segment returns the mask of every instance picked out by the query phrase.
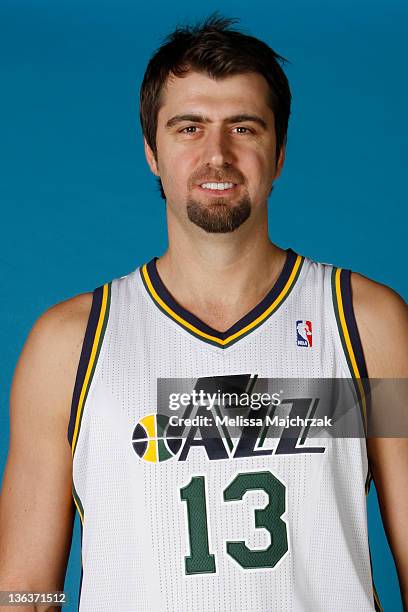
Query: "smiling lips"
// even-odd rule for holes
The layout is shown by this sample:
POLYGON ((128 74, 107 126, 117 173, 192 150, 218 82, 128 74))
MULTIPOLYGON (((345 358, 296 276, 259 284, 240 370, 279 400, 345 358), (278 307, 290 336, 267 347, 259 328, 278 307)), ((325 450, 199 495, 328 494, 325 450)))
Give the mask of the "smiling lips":
POLYGON ((224 196, 227 194, 232 193, 237 185, 236 183, 228 182, 204 182, 196 185, 200 190, 216 195, 220 195, 224 196))

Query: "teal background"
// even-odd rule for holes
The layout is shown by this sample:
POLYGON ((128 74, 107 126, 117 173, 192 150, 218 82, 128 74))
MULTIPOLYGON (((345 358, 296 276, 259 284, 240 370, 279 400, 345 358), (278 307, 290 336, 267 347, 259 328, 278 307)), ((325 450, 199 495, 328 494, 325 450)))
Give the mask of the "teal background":
MULTIPOLYGON (((218 8, 224 15, 240 17, 243 29, 261 38, 292 62, 286 68, 294 97, 285 168, 270 200, 270 231, 273 241, 318 260, 348 267, 396 289, 406 299, 408 292, 403 245, 408 221, 404 204, 407 130, 406 107, 407 4, 401 0, 261 1, 224 0, 220 3, 209 2, 204 9, 194 8, 190 2, 148 2, 141 6, 134 1, 115 0, 0 1, 1 131, 0 150, 1 252, 1 291, 0 471, 5 463, 8 445, 8 397, 13 370, 26 337, 36 318, 51 305, 124 274, 166 249, 165 208, 144 159, 138 116, 138 91, 147 61, 163 36, 180 21, 195 20, 218 8)), ((370 539, 375 580, 385 612, 402 610, 394 566, 384 535, 373 489, 368 500, 370 539)), ((72 604, 65 609, 75 610, 80 574, 79 528, 76 522, 66 585, 72 604)))

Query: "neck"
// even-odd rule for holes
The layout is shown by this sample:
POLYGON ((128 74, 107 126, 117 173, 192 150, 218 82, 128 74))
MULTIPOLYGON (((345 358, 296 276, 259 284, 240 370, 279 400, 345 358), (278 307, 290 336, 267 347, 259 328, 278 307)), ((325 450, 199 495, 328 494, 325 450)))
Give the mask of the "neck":
POLYGON ((237 235, 241 228, 230 234, 207 235, 197 227, 198 232, 180 233, 176 237, 169 232, 169 250, 157 261, 157 270, 164 284, 177 302, 208 325, 219 331, 225 331, 246 314, 262 300, 277 280, 285 262, 286 252, 269 241, 267 233, 267 224, 259 227, 248 236, 244 231, 237 235))

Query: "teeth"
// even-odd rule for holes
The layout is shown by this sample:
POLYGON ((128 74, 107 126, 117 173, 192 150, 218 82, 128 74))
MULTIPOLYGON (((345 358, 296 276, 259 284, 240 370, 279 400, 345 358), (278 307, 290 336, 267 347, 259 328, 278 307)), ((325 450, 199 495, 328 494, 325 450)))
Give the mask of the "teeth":
POLYGON ((201 184, 201 187, 206 189, 221 190, 232 188, 234 185, 233 183, 229 183, 225 182, 226 183, 207 183, 201 184))

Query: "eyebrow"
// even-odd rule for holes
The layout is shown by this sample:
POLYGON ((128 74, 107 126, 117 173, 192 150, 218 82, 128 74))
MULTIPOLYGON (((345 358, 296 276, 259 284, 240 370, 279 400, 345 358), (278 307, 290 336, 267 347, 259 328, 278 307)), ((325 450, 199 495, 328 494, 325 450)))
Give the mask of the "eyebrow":
MULTIPOLYGON (((169 129, 180 123, 187 121, 197 123, 213 123, 208 117, 200 114, 181 114, 173 117, 167 121, 166 126, 169 129)), ((232 123, 251 122, 255 123, 261 127, 266 130, 267 129, 267 125, 266 121, 257 115, 247 114, 237 114, 224 119, 224 123, 232 123)))

